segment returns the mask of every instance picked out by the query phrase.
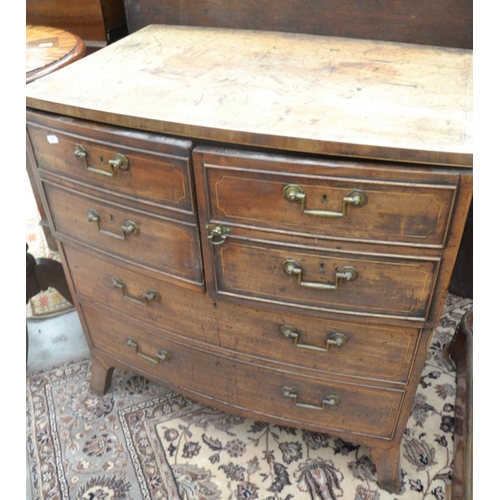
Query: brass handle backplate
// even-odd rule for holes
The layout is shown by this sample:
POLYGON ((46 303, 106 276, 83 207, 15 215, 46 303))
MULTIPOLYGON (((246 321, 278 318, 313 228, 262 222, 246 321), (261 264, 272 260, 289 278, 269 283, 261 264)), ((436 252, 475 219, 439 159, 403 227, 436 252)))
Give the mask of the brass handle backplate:
POLYGON ((231 228, 223 225, 213 224, 207 224, 206 227, 208 230, 208 238, 213 245, 219 245, 223 243, 231 231, 231 228))
POLYGON ((306 403, 302 403, 298 402, 298 394, 296 390, 292 388, 288 387, 282 387, 281 392, 284 397, 287 397, 295 400, 295 404, 297 407, 315 410, 325 410, 327 406, 336 406, 340 404, 340 398, 334 395, 330 395, 325 397, 322 401, 321 406, 306 403))
MULTIPOLYGON (((87 156, 87 152, 84 147, 80 144, 75 144, 73 150, 74 156, 82 160, 86 170, 102 175, 109 177, 115 177, 117 169, 124 171, 129 169, 130 165, 128 160, 126 156, 120 153, 115 154, 113 158, 108 161, 109 170, 101 169, 93 167, 89 164, 87 156)), ((101 159, 102 163, 105 161, 101 159)))
POLYGON ((357 189, 353 190, 346 196, 342 199, 342 211, 339 212, 322 210, 310 210, 305 208, 306 199, 306 195, 303 189, 299 186, 295 184, 290 184, 284 187, 284 197, 287 201, 294 202, 301 202, 301 212, 308 215, 324 217, 342 217, 346 216, 347 205, 351 205, 357 207, 363 206, 367 201, 367 196, 365 192, 357 189))
POLYGON ((334 290, 338 289, 339 282, 340 280, 351 281, 355 280, 358 276, 357 270, 351 266, 347 266, 343 268, 335 274, 335 284, 330 284, 315 282, 309 282, 303 281, 302 276, 303 271, 299 263, 292 259, 288 259, 282 263, 282 268, 283 272, 289 275, 296 275, 298 280, 298 284, 305 287, 324 290, 334 290))
POLYGON ((127 294, 126 291, 126 286, 120 278, 113 276, 111 280, 112 287, 121 290, 123 297, 128 300, 137 304, 148 306, 152 301, 160 302, 161 298, 160 294, 156 290, 152 289, 148 290, 140 295, 139 297, 135 297, 127 294))
POLYGON ((329 335, 326 341, 326 347, 314 346, 314 345, 299 343, 299 333, 296 328, 291 325, 285 324, 280 327, 280 331, 285 337, 293 340, 296 347, 311 350, 322 352, 327 352, 331 346, 340 347, 347 343, 347 337, 342 333, 336 332, 329 335))
POLYGON ((87 213, 87 220, 90 222, 95 222, 99 231, 103 234, 117 239, 124 240, 126 239, 126 236, 135 235, 139 235, 139 227, 134 221, 128 220, 120 227, 122 233, 118 234, 102 229, 101 224, 101 219, 99 213, 94 209, 89 209, 87 213))
POLYGON ((152 363, 157 364, 168 359, 169 355, 167 351, 163 349, 159 350, 154 357, 145 354, 140 351, 138 344, 135 340, 130 337, 127 337, 126 342, 127 346, 134 348, 136 354, 140 357, 152 363))

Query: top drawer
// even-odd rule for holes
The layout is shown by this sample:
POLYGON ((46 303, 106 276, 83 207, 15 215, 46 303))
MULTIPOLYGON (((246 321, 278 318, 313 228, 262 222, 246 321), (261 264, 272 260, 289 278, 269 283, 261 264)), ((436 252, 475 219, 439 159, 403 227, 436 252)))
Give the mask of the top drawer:
POLYGON ((111 191, 114 195, 188 214, 194 214, 190 155, 192 142, 174 139, 160 135, 109 127, 63 117, 57 117, 29 111, 27 115, 27 133, 33 149, 37 167, 41 170, 47 171, 83 182, 103 191, 111 191))
POLYGON ((260 154, 203 148, 194 148, 195 171, 203 187, 198 186, 200 198, 205 198, 209 221, 320 238, 440 248, 444 247, 459 180, 456 174, 413 168, 359 163, 306 160, 267 154, 260 154))

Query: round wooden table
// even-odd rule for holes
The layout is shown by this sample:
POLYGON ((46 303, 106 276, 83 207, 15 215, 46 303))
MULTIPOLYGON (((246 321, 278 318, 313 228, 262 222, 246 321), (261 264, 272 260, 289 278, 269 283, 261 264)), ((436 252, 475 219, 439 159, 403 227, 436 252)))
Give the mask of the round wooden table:
POLYGON ((26 25, 26 83, 29 83, 36 79, 46 75, 81 58, 85 55, 85 45, 79 37, 61 29, 42 26, 26 25))

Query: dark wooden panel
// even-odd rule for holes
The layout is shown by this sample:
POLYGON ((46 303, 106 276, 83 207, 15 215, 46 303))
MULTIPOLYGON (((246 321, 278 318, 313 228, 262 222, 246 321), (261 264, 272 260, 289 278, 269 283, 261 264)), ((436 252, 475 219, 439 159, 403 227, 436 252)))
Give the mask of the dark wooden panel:
POLYGON ((338 0, 317 0, 313 2, 300 0, 284 0, 276 3, 265 0, 255 0, 251 2, 243 0, 124 0, 129 31, 133 32, 149 24, 165 24, 265 30, 340 36, 464 48, 472 48, 472 29, 473 5, 472 0, 444 0, 437 2, 430 0, 372 0, 349 2, 338 0))
POLYGON ((461 243, 449 289, 450 292, 462 297, 473 298, 473 203, 471 202, 461 243))
POLYGON ((60 2, 56 0, 26 0, 26 23, 54 27, 66 30, 78 36, 91 45, 101 44, 103 46, 125 35, 126 31, 126 20, 123 0, 69 0, 65 2, 60 2))

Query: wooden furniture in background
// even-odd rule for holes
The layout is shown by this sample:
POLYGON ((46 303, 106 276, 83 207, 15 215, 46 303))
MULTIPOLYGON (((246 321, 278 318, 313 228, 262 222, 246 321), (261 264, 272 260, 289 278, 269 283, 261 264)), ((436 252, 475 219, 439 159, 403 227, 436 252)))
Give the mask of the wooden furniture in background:
POLYGON ((73 299, 70 291, 67 282, 62 265, 58 262, 52 259, 41 258, 36 259, 28 252, 29 248, 26 244, 26 303, 41 291, 47 290, 50 287, 55 288, 68 302, 73 303, 73 299))
POLYGON ((126 35, 127 31, 126 19, 123 0, 67 0, 63 2, 52 0, 26 0, 26 24, 49 26, 71 32, 83 40, 88 54, 107 45, 126 35))
POLYGON ((271 2, 267 0, 255 0, 251 2, 242 0, 124 0, 128 29, 132 33, 150 24, 182 25, 275 31, 359 38, 472 49, 472 34, 473 0, 442 0, 438 2, 431 0, 366 0, 362 2, 347 2, 340 0, 291 1, 271 2))
POLYGON ((75 303, 92 352, 92 390, 101 394, 108 390, 114 366, 133 370, 207 404, 257 419, 337 435, 370 448, 381 487, 397 493, 400 486, 400 446, 433 330, 439 320, 464 227, 472 192, 471 51, 310 35, 152 25, 28 87, 27 135, 32 163, 54 233, 59 240, 75 303))
POLYGON ((81 58, 85 55, 85 47, 82 40, 78 36, 63 30, 51 27, 34 25, 26 25, 26 83, 29 83, 37 79, 69 64, 81 58))
POLYGON ((456 367, 457 383, 457 392, 454 422, 454 446, 453 479, 451 487, 451 500, 472 500, 473 496, 473 310, 465 314, 456 330, 454 338, 448 352, 456 367))

